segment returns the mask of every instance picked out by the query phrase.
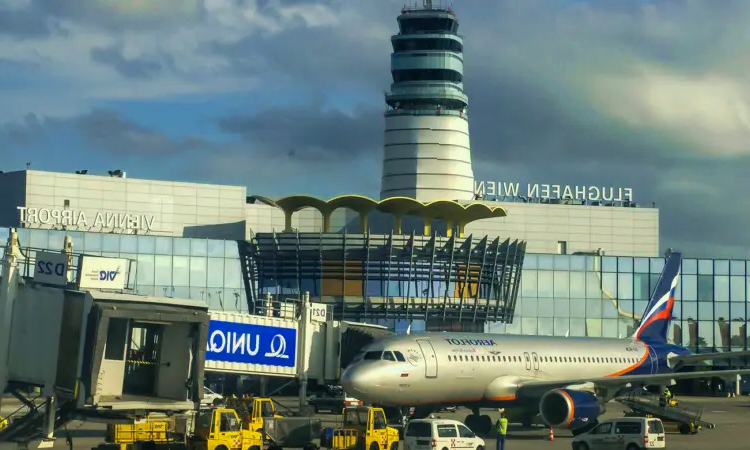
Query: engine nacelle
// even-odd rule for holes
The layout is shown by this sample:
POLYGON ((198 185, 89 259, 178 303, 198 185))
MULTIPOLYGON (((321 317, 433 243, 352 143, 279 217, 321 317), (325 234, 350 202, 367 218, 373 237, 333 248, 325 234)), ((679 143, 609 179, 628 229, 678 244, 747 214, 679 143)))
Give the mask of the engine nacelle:
POLYGON ((542 418, 547 425, 551 427, 558 428, 575 429, 583 427, 595 421, 604 411, 596 396, 590 392, 565 389, 556 389, 546 393, 542 398, 540 402, 540 413, 542 418))

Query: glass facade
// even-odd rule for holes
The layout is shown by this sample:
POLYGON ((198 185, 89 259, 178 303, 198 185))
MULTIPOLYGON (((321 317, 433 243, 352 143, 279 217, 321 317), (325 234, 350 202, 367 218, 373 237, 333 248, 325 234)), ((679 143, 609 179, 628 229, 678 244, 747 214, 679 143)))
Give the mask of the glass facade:
MULTIPOLYGON (((488 323, 486 329, 491 332, 564 336, 627 337, 633 332, 634 323, 641 317, 664 263, 663 258, 654 258, 537 254, 526 254, 512 323, 488 323)), ((237 241, 92 233, 34 229, 18 229, 20 245, 27 254, 35 249, 62 250, 65 235, 71 236, 75 253, 126 258, 137 261, 137 271, 132 287, 137 294, 198 299, 205 301, 215 310, 247 312, 248 308, 237 241)), ((677 288, 673 319, 668 338, 670 342, 701 352, 747 350, 748 333, 747 329, 750 282, 750 261, 734 260, 686 259, 682 262, 681 280, 677 288)), ((413 330, 461 328, 457 322, 472 321, 473 313, 445 321, 434 318, 426 323, 417 316, 407 321, 397 317, 368 320, 401 330, 411 324, 413 330)), ((5 244, 9 230, 0 227, 0 243, 5 244)), ((28 266, 24 275, 33 276, 33 266, 28 266)), ((420 291, 413 287, 412 296, 419 297, 420 291)))
POLYGON ((369 234, 291 233, 257 233, 249 247, 249 257, 258 289, 253 295, 261 305, 268 294, 275 298, 298 297, 300 292, 309 292, 311 300, 332 306, 333 316, 338 320, 370 321, 377 319, 411 319, 468 322, 507 321, 512 315, 516 302, 526 242, 483 238, 369 234))
MULTIPOLYGON (((62 250, 65 236, 71 236, 74 253, 110 257, 126 258, 137 261, 137 272, 132 287, 136 294, 197 299, 207 302, 210 308, 218 310, 247 312, 248 308, 238 250, 237 241, 139 235, 108 234, 22 228, 18 230, 19 245, 26 251, 35 249, 57 251, 62 250)), ((4 247, 9 233, 9 228, 0 228, 0 241, 4 247)), ((24 266, 24 275, 33 276, 33 266, 24 266)))
MULTIPOLYGON (((490 323, 488 327, 491 332, 564 336, 627 337, 633 332, 634 324, 644 312, 664 264, 664 258, 636 258, 630 257, 527 254, 521 278, 521 288, 513 322, 509 324, 490 323)), ((668 338, 670 342, 701 352, 738 350, 747 349, 748 291, 750 287, 750 261, 698 259, 683 259, 680 283, 677 287, 673 317, 668 338)))

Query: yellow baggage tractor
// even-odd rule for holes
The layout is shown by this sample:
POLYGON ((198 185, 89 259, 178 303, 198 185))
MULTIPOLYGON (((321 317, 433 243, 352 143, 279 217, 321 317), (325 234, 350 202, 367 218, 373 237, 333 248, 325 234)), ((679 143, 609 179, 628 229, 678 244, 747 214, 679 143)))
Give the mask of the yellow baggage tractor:
POLYGON ((382 408, 366 406, 344 408, 342 415, 342 426, 334 429, 331 439, 330 446, 333 450, 398 450, 399 433, 396 429, 387 426, 386 416, 382 408))

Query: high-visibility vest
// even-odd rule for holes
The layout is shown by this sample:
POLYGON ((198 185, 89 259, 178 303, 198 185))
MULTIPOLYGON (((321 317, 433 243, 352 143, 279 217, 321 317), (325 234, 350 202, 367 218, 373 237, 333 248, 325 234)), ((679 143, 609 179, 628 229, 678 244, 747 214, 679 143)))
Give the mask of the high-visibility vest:
POLYGON ((507 431, 508 422, 508 418, 502 417, 497 420, 496 425, 496 433, 502 435, 506 435, 507 431))

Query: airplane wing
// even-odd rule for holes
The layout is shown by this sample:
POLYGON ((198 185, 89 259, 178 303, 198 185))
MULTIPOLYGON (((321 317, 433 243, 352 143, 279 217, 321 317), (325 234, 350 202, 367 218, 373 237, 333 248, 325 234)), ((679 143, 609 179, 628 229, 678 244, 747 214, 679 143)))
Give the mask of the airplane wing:
POLYGON ((521 381, 518 385, 516 393, 517 396, 531 396, 543 390, 568 387, 567 386, 591 383, 597 386, 609 388, 625 385, 629 383, 648 383, 652 384, 660 382, 668 382, 672 380, 697 378, 724 377, 733 377, 737 375, 750 375, 750 369, 743 369, 741 370, 727 370, 673 373, 650 375, 630 375, 611 377, 589 379, 547 380, 533 380, 521 381))
POLYGON ((675 356, 668 359, 671 367, 674 367, 678 364, 690 364, 705 361, 711 361, 736 358, 750 357, 750 351, 736 351, 734 352, 721 352, 697 354, 682 356, 675 356))

